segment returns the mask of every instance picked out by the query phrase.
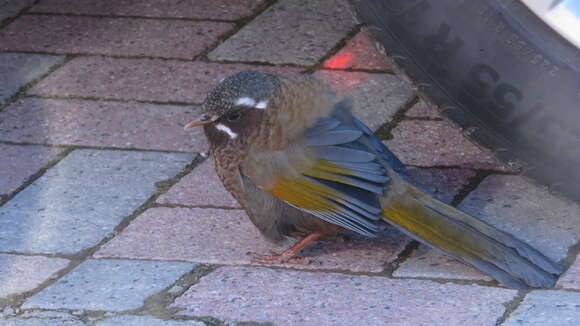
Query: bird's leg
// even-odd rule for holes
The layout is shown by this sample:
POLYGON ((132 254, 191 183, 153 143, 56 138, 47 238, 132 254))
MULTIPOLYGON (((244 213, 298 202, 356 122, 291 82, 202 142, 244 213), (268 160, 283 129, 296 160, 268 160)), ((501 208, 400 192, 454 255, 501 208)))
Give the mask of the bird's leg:
POLYGON ((304 248, 309 244, 314 241, 320 238, 324 233, 312 233, 302 239, 289 248, 280 253, 274 253, 270 255, 267 255, 250 252, 248 254, 252 257, 253 261, 264 264, 273 264, 290 263, 297 264, 308 263, 308 259, 301 257, 294 257, 298 252, 304 248))

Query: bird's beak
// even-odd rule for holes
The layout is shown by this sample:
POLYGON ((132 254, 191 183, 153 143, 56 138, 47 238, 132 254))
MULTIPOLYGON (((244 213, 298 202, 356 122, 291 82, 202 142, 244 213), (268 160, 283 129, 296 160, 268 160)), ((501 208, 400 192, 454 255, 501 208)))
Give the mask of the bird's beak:
POLYGON ((213 122, 219 118, 219 116, 215 115, 203 114, 191 121, 184 126, 184 129, 188 129, 193 127, 205 125, 213 122))

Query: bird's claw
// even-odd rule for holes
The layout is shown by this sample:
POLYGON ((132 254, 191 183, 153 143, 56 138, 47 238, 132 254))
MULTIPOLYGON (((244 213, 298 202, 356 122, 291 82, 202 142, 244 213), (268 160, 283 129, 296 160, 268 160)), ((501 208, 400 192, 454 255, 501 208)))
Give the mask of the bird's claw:
POLYGON ((247 255, 251 256, 253 262, 263 264, 310 264, 310 259, 303 257, 296 257, 292 255, 286 255, 283 253, 281 254, 273 252, 269 255, 264 254, 260 254, 253 252, 248 252, 247 255))

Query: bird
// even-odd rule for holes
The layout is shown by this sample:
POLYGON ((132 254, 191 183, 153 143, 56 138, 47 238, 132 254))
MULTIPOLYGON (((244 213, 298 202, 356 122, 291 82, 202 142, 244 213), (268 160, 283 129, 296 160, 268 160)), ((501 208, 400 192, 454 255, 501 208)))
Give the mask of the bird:
POLYGON ((240 204, 264 238, 276 243, 289 238, 299 239, 289 248, 279 253, 264 254, 250 253, 255 261, 262 264, 303 263, 298 253, 312 242, 342 232, 352 232, 375 238, 384 223, 393 226, 412 238, 472 266, 512 289, 551 288, 563 271, 560 265, 516 237, 428 195, 409 182, 405 165, 373 133, 367 126, 352 114, 353 100, 334 93, 326 83, 311 75, 281 75, 252 71, 243 71, 224 78, 211 89, 201 107, 201 114, 185 125, 185 129, 203 126, 217 173, 224 186, 240 204))

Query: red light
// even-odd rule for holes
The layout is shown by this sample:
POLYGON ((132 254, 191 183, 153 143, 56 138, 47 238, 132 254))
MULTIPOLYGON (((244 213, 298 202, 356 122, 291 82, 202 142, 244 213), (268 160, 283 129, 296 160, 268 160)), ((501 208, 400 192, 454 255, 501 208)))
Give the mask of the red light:
POLYGON ((344 69, 349 67, 353 60, 354 56, 355 55, 351 52, 346 51, 341 53, 340 53, 329 59, 325 62, 324 67, 330 69, 344 69))

